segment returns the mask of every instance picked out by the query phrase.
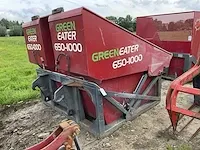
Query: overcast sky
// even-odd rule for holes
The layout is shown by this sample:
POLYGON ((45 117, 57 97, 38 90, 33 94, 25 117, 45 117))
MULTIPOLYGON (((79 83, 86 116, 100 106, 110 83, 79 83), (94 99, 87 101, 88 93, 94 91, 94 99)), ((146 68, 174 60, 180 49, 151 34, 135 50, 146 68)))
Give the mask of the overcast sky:
POLYGON ((102 16, 111 16, 109 15, 118 16, 124 16, 128 14, 134 17, 155 14, 184 11, 193 10, 200 10, 200 0, 0 0, 0 18, 6 18, 10 20, 29 21, 32 16, 37 15, 46 15, 50 13, 52 9, 59 7, 64 7, 65 11, 83 6, 88 8, 93 11, 102 16))

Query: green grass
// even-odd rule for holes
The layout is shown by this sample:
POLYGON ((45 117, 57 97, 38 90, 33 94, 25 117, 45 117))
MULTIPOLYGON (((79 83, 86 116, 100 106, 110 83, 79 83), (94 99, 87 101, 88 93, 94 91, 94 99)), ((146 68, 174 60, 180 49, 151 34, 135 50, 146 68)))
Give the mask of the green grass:
POLYGON ((36 74, 35 70, 37 66, 30 63, 28 59, 27 50, 26 52, 24 37, 0 37, 0 104, 12 104, 20 101, 24 101, 37 98, 39 96, 39 92, 37 91, 33 91, 31 88, 32 81, 36 78, 36 74))

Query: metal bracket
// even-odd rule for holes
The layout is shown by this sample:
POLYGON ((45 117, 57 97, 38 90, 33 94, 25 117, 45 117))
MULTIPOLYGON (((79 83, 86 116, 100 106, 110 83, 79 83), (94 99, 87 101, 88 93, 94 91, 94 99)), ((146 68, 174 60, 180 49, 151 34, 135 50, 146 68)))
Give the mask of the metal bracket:
MULTIPOLYGON (((179 58, 184 59, 184 63, 183 72, 185 72, 189 70, 192 66, 192 64, 196 64, 196 60, 197 61, 195 57, 194 56, 187 53, 177 53, 173 52, 173 57, 175 58, 179 58)), ((165 72, 164 70, 165 73, 162 77, 166 79, 173 80, 176 78, 177 78, 177 74, 175 74, 171 76, 169 76, 169 68, 165 68, 165 72)))
POLYGON ((161 77, 148 77, 147 73, 142 76, 134 92, 130 93, 124 93, 111 91, 107 91, 100 87, 95 83, 80 79, 75 77, 69 76, 55 72, 53 72, 39 68, 37 70, 38 78, 33 84, 33 89, 38 86, 42 92, 46 93, 43 95, 51 95, 50 98, 51 98, 48 102, 44 101, 44 103, 51 107, 59 112, 66 114, 67 117, 76 121, 83 127, 93 134, 97 137, 101 137, 109 134, 114 131, 123 124, 124 121, 133 119, 137 116, 146 111, 154 106, 159 103, 160 99, 160 89, 161 77), (106 124, 105 121, 104 116, 103 99, 106 100, 124 114, 121 118, 110 124, 106 124), (91 100, 95 107, 96 114, 96 118, 92 120, 87 119, 84 110, 80 93, 80 90, 87 92, 90 96, 91 100), (119 98, 123 100, 128 104, 124 107, 123 103, 118 102, 115 98, 119 98), (144 88, 145 83, 147 79, 151 81, 149 85, 144 88), (155 90, 154 95, 148 95, 153 88, 155 90), (59 83, 60 87, 55 88, 57 82, 59 83), (42 90, 46 88, 48 90, 42 90), (152 87, 156 86, 156 88, 152 87))

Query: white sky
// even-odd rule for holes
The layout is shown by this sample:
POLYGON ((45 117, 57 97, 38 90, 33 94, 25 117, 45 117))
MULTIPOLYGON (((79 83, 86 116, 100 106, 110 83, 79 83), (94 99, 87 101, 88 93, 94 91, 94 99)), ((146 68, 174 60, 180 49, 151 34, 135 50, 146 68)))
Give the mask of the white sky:
POLYGON ((65 10, 69 10, 75 8, 83 6, 89 9, 102 16, 111 16, 109 15, 118 16, 125 16, 129 14, 133 17, 148 15, 164 13, 176 12, 192 10, 200 10, 200 0, 0 0, 0 18, 6 18, 10 20, 29 21, 32 16, 37 15, 46 15, 50 13, 52 9, 59 7, 64 7, 65 10))

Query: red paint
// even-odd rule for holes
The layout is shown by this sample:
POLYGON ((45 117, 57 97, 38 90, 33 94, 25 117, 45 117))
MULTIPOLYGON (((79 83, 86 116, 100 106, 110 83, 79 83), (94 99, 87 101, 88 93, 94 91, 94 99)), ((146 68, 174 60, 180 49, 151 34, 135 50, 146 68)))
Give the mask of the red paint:
POLYGON ((41 50, 28 50, 27 48, 29 59, 29 60, 31 63, 38 64, 41 66, 45 65, 44 66, 45 68, 53 71, 54 69, 55 63, 54 59, 53 50, 51 44, 50 32, 48 24, 48 16, 44 17, 42 17, 36 20, 26 23, 23 24, 23 28, 25 40, 26 44, 40 44, 41 46, 41 50), (33 34, 37 36, 37 41, 35 42, 29 42, 28 40, 28 36, 26 32, 27 29, 32 29, 30 28, 35 28, 36 30, 36 34, 33 34))
POLYGON ((179 117, 178 119, 177 115, 180 114, 181 114, 196 118, 200 118, 200 113, 195 112, 186 108, 179 108, 181 107, 177 105, 177 99, 179 92, 185 93, 193 95, 199 95, 200 91, 200 90, 195 88, 185 87, 185 84, 191 81, 195 76, 199 75, 200 71, 199 60, 192 68, 180 76, 172 82, 168 91, 166 99, 166 109, 168 110, 169 114, 174 130, 176 130, 177 125, 179 117))
MULTIPOLYGON (((88 10, 84 8, 81 8, 61 13, 54 15, 49 16, 49 22, 53 47, 55 43, 59 42, 68 43, 72 43, 76 41, 60 41, 57 39, 56 24, 61 23, 72 21, 75 21, 76 24, 77 38, 76 42, 80 42, 83 46, 83 50, 81 53, 65 51, 64 53, 70 57, 70 72, 81 75, 86 76, 99 80, 103 80, 112 79, 118 77, 141 72, 148 71, 150 75, 158 75, 162 70, 164 66, 166 67, 172 56, 162 49, 153 45, 154 44, 149 43, 137 36, 119 27, 105 19, 88 10), (126 46, 134 45, 135 44, 139 44, 139 51, 134 53, 129 54, 122 56, 115 57, 95 62, 92 61, 92 54, 96 52, 100 52, 116 48, 120 48, 126 46), (143 61, 136 63, 132 65, 127 65, 118 69, 112 69, 112 62, 116 60, 132 56, 142 54, 144 58, 143 61), (151 65, 153 61, 160 62, 160 66, 156 66, 155 72, 151 65), (159 51, 159 53, 156 52, 159 51)), ((60 63, 60 70, 67 72, 66 62, 64 56, 60 63)), ((54 47, 55 60, 61 52, 55 50, 54 47)))
POLYGON ((45 139, 39 143, 32 146, 28 148, 25 149, 28 150, 56 150, 60 148, 60 147, 64 145, 65 147, 65 149, 69 149, 73 148, 73 145, 74 135, 78 133, 79 132, 76 132, 80 130, 78 125, 73 122, 74 121, 69 120, 68 121, 60 123, 59 127, 55 130, 45 139))
POLYGON ((200 16, 200 12, 196 12, 195 14, 194 21, 193 36, 192 45, 191 50, 191 54, 194 55, 197 59, 199 56, 200 44, 199 40, 200 36, 200 30, 196 30, 195 26, 196 24, 195 23, 199 22, 200 16))
MULTIPOLYGON (((200 36, 198 31, 198 34, 195 28, 195 23, 199 18, 200 20, 200 13, 196 11, 195 11, 190 12, 177 13, 167 14, 155 15, 151 16, 139 17, 137 19, 137 29, 136 33, 140 36, 165 49, 170 52, 172 52, 187 53, 193 55, 197 60, 199 53, 198 55, 199 45, 199 40, 200 36), (192 36, 192 41, 188 40, 188 36, 192 36)), ((182 71, 183 65, 183 60, 179 58, 173 58, 170 65, 169 71, 169 75, 174 75, 175 73, 179 76, 184 72, 182 71)), ((199 25, 197 24, 196 24, 197 27, 199 25)))
MULTIPOLYGON (((77 9, 48 16, 49 27, 50 31, 46 31, 52 35, 48 38, 53 40, 48 44, 52 44, 55 59, 54 63, 58 64, 55 71, 72 76, 80 76, 89 81, 97 83, 98 85, 106 90, 120 92, 125 92, 132 93, 135 89, 140 79, 144 73, 148 73, 149 76, 158 76, 163 71, 164 67, 168 67, 172 56, 172 54, 140 37, 116 25, 85 8, 79 8, 77 9), (138 51, 121 56, 118 56, 94 62, 92 59, 92 53, 102 52, 136 44, 140 45, 138 51), (56 30, 61 28, 56 28, 56 24, 62 23, 74 21, 76 30, 76 39, 74 38, 70 40, 58 40, 56 30), (133 64, 127 64, 126 66, 116 69, 113 68, 112 63, 117 60, 131 57, 136 55, 142 55, 143 60, 133 64), (82 47, 82 52, 61 51, 56 51, 55 43, 81 43, 82 47)), ((114 106, 104 99, 103 104, 105 122, 108 124, 118 119, 122 116, 121 112, 117 110, 114 106)), ((96 117, 95 109, 96 109, 89 95, 82 91, 81 90, 82 99, 84 107, 85 113, 94 118, 96 117)), ((157 90, 157 84, 147 95, 156 95, 157 90)), ((144 85, 143 90, 148 86, 153 77, 149 77, 144 85)), ((45 41, 46 38, 42 37, 41 33, 37 36, 45 41)), ((117 98, 118 102, 123 103, 122 99, 117 98)), ((45 55, 48 52, 44 48, 45 55)), ((66 23, 64 28, 67 28, 66 23)), ((33 55, 29 54, 30 58, 33 55)), ((31 62, 35 63, 32 59, 31 62)))
MULTIPOLYGON (((97 82, 98 84, 106 90, 112 91, 132 93, 137 85, 140 79, 144 72, 148 72, 149 75, 154 76, 158 75, 162 72, 163 68, 168 66, 172 56, 171 54, 141 38, 140 37, 129 32, 103 18, 94 13, 87 9, 83 8, 79 8, 77 9, 49 16, 49 24, 51 32, 52 43, 54 51, 55 59, 63 52, 55 51, 54 44, 59 42, 60 43, 81 43, 83 47, 83 51, 81 53, 66 51, 64 51, 65 54, 70 57, 70 75, 77 75, 82 76, 88 79, 88 80, 97 82), (104 60, 93 62, 92 58, 92 54, 96 52, 104 52, 104 51, 131 45, 139 44, 139 51, 125 55, 111 58, 104 60), (61 41, 57 39, 56 23, 57 24, 71 21, 75 21, 76 26, 77 40, 65 40, 61 41), (138 55, 143 54, 143 60, 137 63, 116 69, 113 69, 112 62, 114 61, 132 56, 138 55)), ((122 116, 122 113, 118 110, 106 100, 103 100, 104 116, 105 120, 107 124, 108 124, 118 119, 122 116)), ((85 111, 89 116, 96 118, 95 107, 89 95, 82 91, 81 93, 85 111)), ((65 66, 67 62, 64 56, 60 61, 58 71, 67 74, 69 69, 65 66)), ((146 87, 152 79, 150 77, 143 87, 146 87)), ((155 94, 156 86, 153 91, 152 90, 150 95, 155 94)), ((122 100, 118 98, 117 100, 122 104, 122 100)))

